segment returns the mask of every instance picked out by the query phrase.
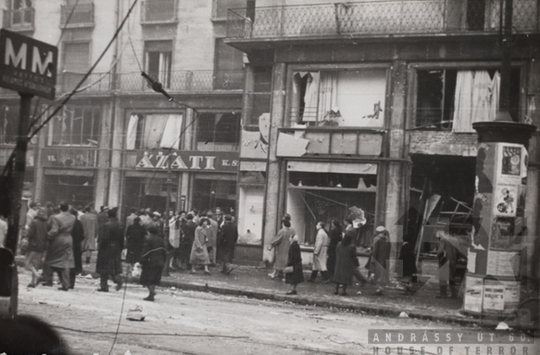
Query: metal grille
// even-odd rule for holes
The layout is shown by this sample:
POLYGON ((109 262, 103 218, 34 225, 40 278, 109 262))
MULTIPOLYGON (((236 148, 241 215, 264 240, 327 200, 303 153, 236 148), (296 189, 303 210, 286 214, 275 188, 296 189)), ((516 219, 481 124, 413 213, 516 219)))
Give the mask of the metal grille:
MULTIPOLYGON (((207 70, 209 71, 174 71, 170 72, 170 80, 165 89, 173 91, 200 91, 227 90, 243 89, 244 75, 243 70, 220 71, 207 70)), ((119 84, 120 91, 136 92, 145 91, 153 91, 141 76, 139 72, 134 73, 128 73, 118 74, 119 84)))
MULTIPOLYGON (((247 9, 230 9, 228 15, 227 36, 231 38, 253 38, 321 36, 361 34, 409 34, 482 31, 498 31, 501 14, 501 1, 466 1, 460 2, 448 0, 409 0, 397 1, 370 1, 346 3, 269 7, 258 7, 255 11, 254 20, 247 16, 247 9)), ((515 0, 513 7, 513 31, 524 32, 534 32, 539 30, 538 5, 536 0, 515 0)))

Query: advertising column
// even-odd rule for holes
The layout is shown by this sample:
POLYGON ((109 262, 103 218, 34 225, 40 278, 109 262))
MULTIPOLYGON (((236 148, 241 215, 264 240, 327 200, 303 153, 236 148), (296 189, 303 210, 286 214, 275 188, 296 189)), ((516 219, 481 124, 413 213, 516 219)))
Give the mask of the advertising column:
POLYGON ((473 210, 474 216, 472 243, 469 251, 463 309, 465 313, 487 316, 504 316, 517 309, 520 299, 520 274, 522 239, 526 235, 525 206, 528 156, 527 149, 529 140, 532 134, 536 130, 536 126, 505 121, 495 121, 491 122, 479 122, 472 125, 478 133, 478 146, 476 172, 475 195, 473 210))

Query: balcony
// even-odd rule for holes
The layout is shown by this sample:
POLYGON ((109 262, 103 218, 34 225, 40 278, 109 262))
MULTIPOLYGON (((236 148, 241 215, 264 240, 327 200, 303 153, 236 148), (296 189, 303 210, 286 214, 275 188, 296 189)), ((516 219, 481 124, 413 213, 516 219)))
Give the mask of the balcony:
POLYGON ((177 23, 177 0, 149 0, 147 1, 141 2, 141 24, 154 24, 173 23, 177 23))
MULTIPOLYGON (((161 81, 165 89, 171 91, 203 91, 226 90, 239 90, 243 89, 244 77, 244 70, 219 71, 207 70, 196 70, 194 71, 178 71, 164 72, 159 74, 159 78, 154 78, 161 81)), ((141 75, 139 71, 132 73, 128 73, 118 74, 119 84, 120 91, 129 92, 152 92, 151 88, 141 75)))
MULTIPOLYGON (((82 89, 81 93, 93 94, 98 93, 106 93, 111 91, 112 79, 112 73, 91 73, 79 90, 82 89)), ((57 75, 57 82, 56 89, 58 93, 62 93, 71 92, 85 75, 84 73, 75 73, 66 72, 57 75)))
POLYGON ((22 9, 10 10, 4 10, 3 27, 13 31, 22 31, 20 32, 29 31, 34 31, 34 22, 35 8, 20 8, 22 9))
POLYGON ((371 157, 379 157, 382 153, 382 145, 385 131, 381 129, 375 129, 347 127, 309 127, 307 128, 280 128, 278 139, 277 156, 282 157, 317 156, 335 156, 356 157, 360 156, 371 157))
POLYGON ((87 4, 80 4, 75 7, 71 5, 61 5, 61 27, 71 28, 75 28, 94 27, 94 3, 89 3, 87 4))
MULTIPOLYGON (((498 33, 501 11, 500 2, 469 1, 433 0, 411 0, 397 1, 370 1, 328 4, 279 6, 273 7, 259 7, 249 15, 247 9, 232 9, 228 11, 227 30, 227 37, 237 39, 256 39, 279 38, 354 36, 408 35, 423 35, 428 34, 481 32, 498 33)), ((513 28, 520 33, 536 32, 540 30, 538 15, 539 10, 537 0, 515 0, 513 4, 513 28)))

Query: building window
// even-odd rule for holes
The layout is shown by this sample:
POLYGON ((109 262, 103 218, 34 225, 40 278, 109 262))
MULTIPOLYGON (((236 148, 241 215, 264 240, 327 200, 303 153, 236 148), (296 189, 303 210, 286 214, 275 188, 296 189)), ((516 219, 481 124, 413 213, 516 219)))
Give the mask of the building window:
POLYGON ((49 127, 48 146, 87 146, 96 147, 98 146, 101 117, 101 112, 100 108, 90 106, 80 107, 69 107, 65 106, 53 120, 49 127))
POLYGON ((293 76, 290 103, 290 125, 325 126, 370 127, 383 127, 384 123, 387 69, 382 69, 372 68, 368 69, 355 69, 328 71, 294 71, 293 76))
POLYGON ((145 41, 145 63, 146 73, 155 80, 157 80, 162 84, 164 88, 169 88, 170 86, 171 69, 172 55, 172 41, 145 41))
POLYGON ((92 27, 94 24, 94 3, 90 0, 67 0, 65 5, 61 5, 61 26, 63 27, 67 25, 68 28, 79 27, 92 27))
POLYGON ((132 114, 128 122, 126 141, 126 149, 173 149, 178 150, 180 146, 181 134, 183 119, 183 114, 132 114))
MULTIPOLYGON (((416 77, 415 127, 419 129, 451 129, 455 132, 475 132, 471 124, 480 121, 490 121, 494 120, 499 107, 500 77, 499 71, 494 69, 439 69, 427 70, 417 70, 416 77)), ((511 82, 510 113, 515 120, 519 117, 519 104, 520 72, 519 68, 513 68, 511 74, 511 82)))
POLYGON ((253 87, 245 93, 248 97, 250 103, 246 109, 245 115, 246 119, 245 126, 258 126, 260 116, 266 113, 270 114, 271 100, 272 76, 272 67, 268 66, 263 66, 261 67, 253 67, 253 87))
POLYGON ((241 118, 240 113, 232 112, 227 113, 201 113, 197 120, 198 124, 197 135, 197 150, 208 151, 219 151, 223 150, 230 151, 239 151, 240 129, 240 122, 241 118))
POLYGON ((227 19, 227 14, 229 9, 234 9, 245 8, 248 0, 213 0, 213 15, 214 19, 227 19))
POLYGON ((236 49, 224 43, 224 39, 216 39, 215 50, 215 71, 214 76, 215 78, 214 89, 218 90, 237 89, 243 89, 244 78, 243 61, 243 53, 236 49))
MULTIPOLYGON (((376 191, 377 175, 373 174, 327 173, 309 171, 289 171, 289 180, 287 196, 286 210, 292 217, 292 226, 300 238, 300 242, 306 245, 313 245, 315 239, 317 222, 322 221, 329 227, 333 218, 341 222, 350 215, 352 206, 363 210, 365 220, 358 236, 357 245, 370 246, 371 234, 374 224, 376 200, 376 191)), ((321 166, 314 165, 311 170, 325 171, 321 166)))
POLYGON ((142 2, 141 21, 142 23, 171 22, 175 22, 177 19, 176 13, 177 11, 177 7, 176 0, 147 0, 142 2))
POLYGON ((4 27, 14 29, 33 29, 34 23, 34 15, 35 11, 32 0, 9 0, 9 9, 4 11, 4 27))
POLYGON ((19 117, 19 107, 16 105, 2 105, 0 109, 0 144, 14 144, 16 141, 18 127, 19 117))
POLYGON ((90 58, 90 42, 65 42, 63 45, 63 65, 64 71, 61 75, 59 82, 61 85, 63 91, 71 90, 77 85, 84 76, 89 68, 90 58))

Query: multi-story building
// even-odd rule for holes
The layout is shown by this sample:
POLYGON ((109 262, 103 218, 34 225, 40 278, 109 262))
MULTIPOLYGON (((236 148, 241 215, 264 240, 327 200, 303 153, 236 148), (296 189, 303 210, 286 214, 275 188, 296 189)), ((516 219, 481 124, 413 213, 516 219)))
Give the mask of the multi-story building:
MULTIPOLYGON (((119 206, 122 214, 131 207, 165 211, 168 197, 167 182, 170 182, 170 205, 172 210, 195 208, 202 210, 219 207, 226 211, 235 209, 240 132, 241 102, 244 79, 244 54, 224 43, 227 9, 235 1, 215 1, 145 0, 137 3, 118 38, 83 85, 81 89, 41 131, 29 148, 26 196, 43 202, 67 200, 77 206, 92 202, 97 206, 119 206), (141 75, 143 71, 154 80, 162 83, 164 89, 174 98, 174 102, 155 92, 141 75)), ((58 46, 59 54, 57 101, 33 100, 37 113, 49 106, 49 112, 74 88, 101 54, 131 6, 132 1, 55 0, 51 1, 19 0, 3 0, 3 27, 58 46)), ((3 121, 0 136, 2 165, 13 150, 18 117, 18 94, 2 89, 0 100, 3 121)))
MULTIPOLYGON (((531 122, 540 127, 540 116, 536 108, 540 96, 539 35, 539 9, 537 0, 513 0, 512 38, 501 37, 501 22, 505 1, 431 0, 380 1, 374 0, 348 2, 288 0, 247 1, 245 8, 229 10, 226 43, 246 53, 248 59, 243 106, 242 144, 240 154, 238 221, 241 239, 254 245, 251 252, 264 260, 273 258, 267 247, 280 226, 281 217, 288 212, 302 243, 312 246, 317 221, 343 220, 354 206, 364 210, 366 223, 361 229, 360 242, 369 245, 375 225, 385 224, 394 243, 407 238, 420 244, 434 240, 433 229, 443 218, 453 234, 470 235, 474 194, 477 137, 472 122, 494 120, 499 106, 502 64, 501 59, 506 46, 510 47, 509 104, 511 118, 517 122, 531 122)), ((525 212, 529 236, 538 235, 539 138, 537 132, 530 144, 526 206, 517 206, 525 212)))

